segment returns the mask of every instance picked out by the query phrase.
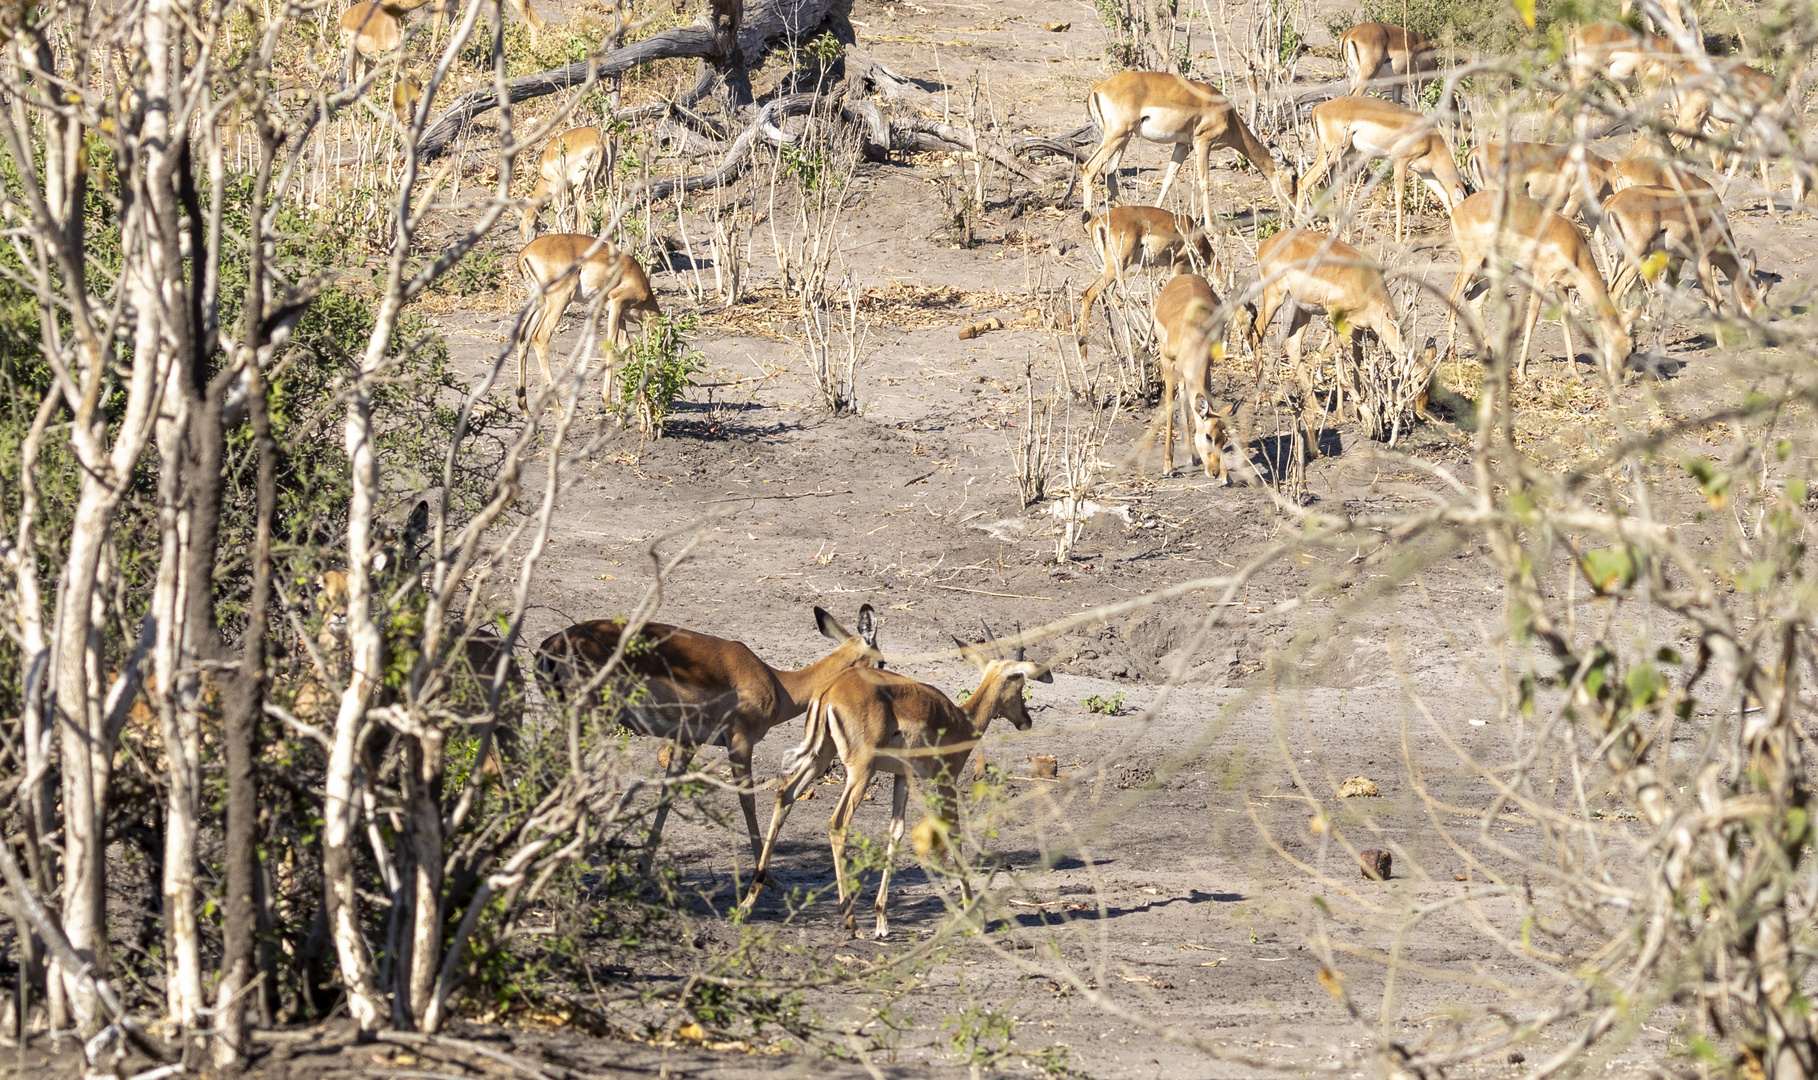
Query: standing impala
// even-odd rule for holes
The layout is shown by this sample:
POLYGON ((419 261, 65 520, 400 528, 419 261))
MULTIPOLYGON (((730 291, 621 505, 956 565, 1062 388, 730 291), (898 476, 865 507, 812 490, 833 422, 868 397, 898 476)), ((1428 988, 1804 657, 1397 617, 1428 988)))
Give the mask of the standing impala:
MULTIPOLYGON (((1437 71, 1438 65, 1432 42, 1425 36, 1397 25, 1366 21, 1352 27, 1339 38, 1339 52, 1351 80, 1350 96, 1361 96, 1378 75, 1411 76, 1437 71)), ((1412 77, 1395 82, 1390 88, 1399 102, 1403 85, 1409 86, 1411 96, 1419 98, 1414 88, 1418 85, 1412 77)))
MULTIPOLYGON (((635 691, 618 693, 621 724, 636 734, 672 740, 681 748, 668 756, 667 775, 672 779, 686 771, 696 749, 707 744, 726 747, 754 855, 761 855, 761 841, 749 779, 753 747, 774 727, 802 713, 812 699, 849 668, 873 666, 881 661, 876 644, 877 624, 874 610, 866 604, 860 610, 855 635, 822 608, 813 609, 820 633, 839 643, 833 651, 805 667, 791 671, 772 668, 741 643, 662 624, 646 623, 635 648, 626 648, 619 668, 635 681, 635 691)), ((549 637, 537 649, 536 672, 543 684, 561 698, 598 696, 600 672, 619 647, 624 620, 606 619, 577 624, 549 637)), ((639 869, 647 875, 670 806, 666 797, 659 803, 639 869)))
MULTIPOLYGON (((1636 311, 1617 312, 1583 236, 1572 223, 1529 197, 1507 192, 1491 191, 1474 194, 1455 209, 1452 216, 1455 239, 1461 253, 1461 269, 1448 296, 1448 334, 1453 335, 1458 305, 1466 290, 1492 259, 1506 260, 1525 270, 1532 279, 1524 336, 1517 367, 1517 377, 1523 377, 1533 330, 1538 320, 1540 293, 1549 291, 1570 292, 1593 308, 1600 333, 1603 365, 1612 379, 1618 379, 1633 347, 1628 331, 1636 311)), ((1560 318, 1565 338, 1568 363, 1575 356, 1568 311, 1562 309, 1560 318)), ((1482 294, 1475 300, 1481 322, 1482 294)))
POLYGON ((534 236, 536 221, 544 202, 552 198, 558 203, 558 228, 563 204, 572 191, 577 214, 577 224, 584 220, 587 193, 596 181, 604 164, 604 142, 599 127, 579 127, 559 133, 545 146, 540 157, 536 182, 528 204, 522 211, 522 237, 528 243, 534 236))
POLYGON ((1173 145, 1173 153, 1156 202, 1161 205, 1190 149, 1195 156, 1201 195, 1202 225, 1210 229, 1212 218, 1208 171, 1210 150, 1217 146, 1237 151, 1266 176, 1284 210, 1291 209, 1295 184, 1292 175, 1273 160, 1268 147, 1251 132, 1225 97, 1209 85, 1160 72, 1123 72, 1092 85, 1087 98, 1087 113, 1102 131, 1101 143, 1083 166, 1084 202, 1091 209, 1094 178, 1104 173, 1108 201, 1116 199, 1116 176, 1124 150, 1134 137, 1173 145))
POLYGON ((1394 169, 1395 238, 1399 242, 1403 236, 1403 190, 1410 170, 1431 189, 1448 212, 1467 197, 1450 145, 1434 128, 1430 117, 1379 98, 1341 97, 1321 103, 1311 113, 1320 144, 1318 155, 1299 186, 1303 203, 1313 186, 1326 176, 1347 150, 1354 149, 1371 158, 1388 158, 1394 169))
POLYGON ((1581 91, 1597 78, 1604 78, 1616 84, 1625 84, 1633 81, 1654 82, 1684 61, 1684 56, 1670 38, 1614 23, 1604 22, 1574 28, 1568 38, 1568 47, 1564 58, 1571 85, 1581 91))
POLYGON ((1158 207, 1132 206, 1115 208, 1091 218, 1089 233, 1103 265, 1102 275, 1085 290, 1076 339, 1083 358, 1086 354, 1090 311, 1096 299, 1113 280, 1119 280, 1140 261, 1155 266, 1167 261, 1177 274, 1212 267, 1212 249, 1205 231, 1193 222, 1158 207))
POLYGON ((1173 474, 1174 416, 1177 387, 1182 433, 1188 437, 1191 459, 1202 463, 1206 476, 1230 483, 1221 450, 1226 443, 1228 411, 1213 410, 1209 382, 1211 357, 1223 355, 1224 324, 1212 324, 1222 304, 1205 279, 1198 274, 1181 274, 1171 279, 1158 295, 1153 306, 1153 324, 1164 382, 1161 406, 1164 417, 1164 476, 1173 474))
MULTIPOLYGON (((754 884, 740 907, 748 912, 759 894, 777 838, 794 802, 827 770, 836 752, 846 767, 846 785, 828 826, 844 925, 856 934, 854 914, 858 882, 849 882, 843 858, 846 830, 876 771, 894 774, 891 826, 875 907, 875 938, 887 937, 886 902, 893 861, 904 831, 906 806, 910 788, 931 780, 935 789, 930 812, 949 825, 955 821, 959 804, 956 782, 966 761, 994 718, 1003 717, 1021 732, 1032 726, 1022 695, 1028 681, 1053 682, 1045 665, 1025 661, 1020 648, 1013 659, 998 658, 956 640, 963 655, 981 671, 979 685, 963 706, 956 706, 937 688, 882 669, 846 671, 819 693, 809 706, 804 739, 785 759, 786 778, 778 791, 774 811, 759 858, 754 884)), ((970 884, 962 874, 960 883, 964 899, 971 901, 970 884)))
MULTIPOLYGON (((1303 229, 1289 229, 1268 238, 1257 249, 1262 292, 1259 308, 1252 309, 1246 336, 1257 356, 1259 385, 1264 371, 1261 346, 1268 327, 1284 303, 1291 309, 1285 342, 1288 362, 1302 388, 1304 402, 1314 401, 1313 374, 1302 358, 1302 339, 1314 311, 1325 314, 1336 329, 1341 322, 1350 329, 1353 371, 1361 367, 1363 331, 1372 330, 1393 355, 1404 356, 1405 348, 1397 314, 1377 264, 1357 249, 1327 234, 1303 229)), ((1309 447, 1318 447, 1316 421, 1310 408, 1305 410, 1309 447)), ((1339 413, 1343 411, 1343 388, 1349 381, 1338 361, 1339 413)))
POLYGON ((1472 149, 1468 165, 1477 189, 1500 188, 1533 197, 1569 219, 1589 200, 1599 204, 1611 193, 1612 163, 1587 147, 1575 155, 1573 147, 1518 141, 1507 142, 1487 141, 1472 149))
POLYGON ((1663 187, 1631 186, 1612 196, 1604 205, 1603 228, 1617 239, 1615 245, 1624 266, 1612 274, 1610 296, 1621 298, 1641 275, 1643 259, 1657 251, 1674 260, 1692 259, 1712 315, 1720 314, 1714 269, 1721 269, 1729 279, 1734 303, 1744 314, 1752 314, 1761 303, 1754 284, 1754 252, 1740 254, 1718 199, 1713 192, 1694 194, 1663 187))
MULTIPOLYGON (((517 341, 519 376, 516 395, 521 410, 528 413, 525 354, 526 342, 535 350, 546 388, 554 382, 547 356, 548 343, 567 307, 578 292, 583 303, 589 303, 604 290, 606 295, 605 341, 608 354, 629 342, 624 323, 662 314, 645 272, 633 258, 591 235, 555 233, 538 238, 522 248, 518 261, 521 278, 532 295, 533 309, 517 341)), ((608 359, 603 391, 605 406, 611 410, 615 359, 608 359)))

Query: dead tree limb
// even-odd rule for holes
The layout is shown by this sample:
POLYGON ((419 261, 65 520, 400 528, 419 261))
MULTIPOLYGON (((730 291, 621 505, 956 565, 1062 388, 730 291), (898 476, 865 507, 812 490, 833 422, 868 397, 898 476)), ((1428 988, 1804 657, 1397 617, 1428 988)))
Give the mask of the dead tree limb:
MULTIPOLYGON (((598 81, 655 60, 683 57, 717 59, 718 39, 715 28, 699 21, 688 26, 667 30, 607 54, 550 71, 520 77, 506 83, 506 96, 512 104, 598 81)), ((821 24, 836 6, 836 0, 761 0, 744 13, 736 35, 737 63, 762 55, 775 41, 805 37, 821 24)), ((433 158, 445 152, 465 125, 478 115, 501 105, 495 87, 484 87, 460 96, 428 126, 418 144, 419 161, 433 158)))

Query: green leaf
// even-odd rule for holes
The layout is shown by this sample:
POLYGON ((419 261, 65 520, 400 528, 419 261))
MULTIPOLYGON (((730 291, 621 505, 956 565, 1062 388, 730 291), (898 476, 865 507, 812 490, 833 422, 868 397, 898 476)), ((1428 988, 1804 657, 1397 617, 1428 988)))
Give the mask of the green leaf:
POLYGON ((1626 546, 1588 551, 1581 559, 1581 566, 1592 588, 1599 594, 1607 594, 1619 588, 1633 584, 1636 574, 1635 561, 1626 546))
POLYGON ((1665 681, 1656 667, 1652 663, 1643 662, 1630 669, 1625 678, 1625 685, 1634 707, 1645 708, 1657 700, 1665 685, 1665 681))

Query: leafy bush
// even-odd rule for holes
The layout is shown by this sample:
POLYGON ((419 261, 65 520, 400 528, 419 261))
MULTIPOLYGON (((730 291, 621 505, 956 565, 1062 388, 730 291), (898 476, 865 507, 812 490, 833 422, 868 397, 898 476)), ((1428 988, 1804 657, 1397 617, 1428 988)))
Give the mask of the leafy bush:
POLYGON ((686 337, 694 332, 697 320, 691 314, 677 317, 657 316, 645 321, 642 335, 633 339, 617 367, 614 412, 623 419, 635 420, 641 430, 661 436, 664 422, 675 401, 692 382, 692 376, 706 368, 700 353, 687 348, 686 337))
POLYGON ((1083 699, 1082 704, 1089 713, 1110 716, 1118 715, 1123 707, 1126 695, 1124 691, 1119 691, 1110 696, 1094 695, 1083 699))

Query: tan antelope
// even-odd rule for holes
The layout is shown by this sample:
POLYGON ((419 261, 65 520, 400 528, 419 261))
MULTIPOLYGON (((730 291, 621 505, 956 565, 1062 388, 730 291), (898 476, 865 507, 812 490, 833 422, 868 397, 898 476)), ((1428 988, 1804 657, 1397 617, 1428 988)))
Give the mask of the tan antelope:
POLYGON ((1604 78, 1618 86, 1633 82, 1655 83, 1684 61, 1684 56, 1670 38, 1610 22, 1603 22, 1576 27, 1570 33, 1564 60, 1571 85, 1581 91, 1597 78, 1604 78))
MULTIPOLYGON (((1570 292, 1593 309, 1599 329, 1603 364, 1611 379, 1618 379, 1633 347, 1628 330, 1638 309, 1619 313, 1612 302, 1584 237, 1572 223, 1529 197, 1507 192, 1491 191, 1474 194, 1452 212, 1454 237, 1461 254, 1461 269, 1448 296, 1448 327, 1453 343, 1457 306, 1471 282, 1484 271, 1491 259, 1505 260, 1525 270, 1532 280, 1525 330, 1517 368, 1517 377, 1523 377, 1533 330, 1538 320, 1541 292, 1570 292)), ((1575 356, 1568 311, 1561 312, 1568 362, 1575 356)), ((1482 295, 1476 301, 1481 321, 1482 295)))
POLYGON ((1250 131, 1226 98, 1208 85, 1160 72, 1123 72, 1092 85, 1087 98, 1087 113, 1102 131, 1101 143, 1083 166, 1084 205, 1091 210, 1093 181, 1103 172, 1108 202, 1116 199, 1116 176, 1124 152, 1133 138, 1173 145, 1173 152, 1156 203, 1160 206, 1190 150, 1194 153, 1201 195, 1201 224, 1210 229, 1212 218, 1208 171, 1210 151, 1216 146, 1237 151, 1266 176, 1284 210, 1291 209, 1296 184, 1290 172, 1275 162, 1267 146, 1250 131))
POLYGON ((1609 164, 1608 173, 1611 194, 1635 186, 1665 187, 1683 191, 1688 194, 1717 193, 1713 186, 1673 156, 1670 150, 1653 154, 1648 140, 1637 139, 1625 155, 1609 164))
MULTIPOLYGON (((756 881, 740 907, 748 912, 757 899, 777 838, 793 804, 825 773, 837 752, 846 769, 845 787, 828 826, 844 925, 856 934, 853 912, 859 884, 848 879, 843 857, 847 829, 876 772, 895 776, 888 846, 875 904, 875 938, 887 937, 886 902, 892 867, 903 834, 909 790, 930 781, 935 792, 929 811, 949 832, 958 815, 957 781, 968 758, 995 718, 1005 718, 1020 732, 1032 727, 1022 694, 1028 681, 1053 682, 1047 666, 1026 661, 1020 648, 1010 660, 956 640, 964 656, 980 670, 980 684, 962 706, 956 706, 937 688, 889 671, 858 669, 845 672, 817 694, 809 705, 804 740, 785 757, 786 778, 781 783, 756 870, 756 881)), ((962 896, 970 902, 970 885, 961 875, 962 896)))
MULTIPOLYGON (((638 639, 639 647, 626 649, 619 666, 632 686, 600 686, 599 674, 619 647, 624 619, 605 619, 577 624, 548 637, 537 649, 536 670, 540 682, 557 697, 590 702, 610 695, 619 705, 619 722, 633 733, 673 741, 680 750, 669 755, 666 774, 672 779, 686 771, 697 748, 714 745, 725 747, 755 857, 763 850, 749 781, 753 749, 772 728, 803 713, 812 698, 848 669, 881 664, 876 641, 878 626, 874 610, 867 604, 859 609, 857 635, 846 629, 827 610, 813 609, 818 631, 839 644, 829 653, 801 669, 785 670, 770 667, 742 643, 663 624, 647 623, 638 639)), ((666 797, 658 806, 639 869, 647 875, 670 806, 666 797)))
MULTIPOLYGON (((1711 168, 1723 173, 1734 173, 1748 144, 1759 143, 1748 127, 1758 116, 1766 119, 1772 126, 1784 129, 1801 110, 1795 90, 1796 75, 1783 86, 1774 76, 1733 59, 1711 59, 1715 76, 1686 63, 1673 79, 1674 133, 1669 139, 1679 151, 1689 151, 1698 139, 1709 139, 1711 168), (1727 129, 1727 139, 1712 138, 1726 133, 1720 129, 1727 129)), ((1768 191, 1770 209, 1774 208, 1770 155, 1762 154, 1758 162, 1763 187, 1768 191)), ((1804 173, 1794 167, 1793 202, 1804 201, 1804 173)))
POLYGON ((397 49, 403 39, 402 18, 405 13, 421 6, 427 0, 407 0, 401 3, 362 2, 351 5, 340 18, 339 27, 345 43, 351 46, 349 75, 355 84, 362 78, 363 68, 397 49))
POLYGON ((1580 156, 1571 147, 1520 141, 1507 142, 1487 141, 1473 149, 1468 162, 1473 181, 1478 189, 1501 188, 1537 199, 1569 219, 1576 215, 1588 196, 1599 205, 1611 192, 1612 163, 1586 146, 1580 156))
POLYGON ((1379 98, 1343 97, 1320 103, 1311 113, 1321 149, 1299 186, 1303 205, 1312 188, 1336 165, 1347 150, 1355 149, 1369 158, 1386 158, 1392 162, 1394 172, 1395 240, 1403 238, 1403 191, 1410 170, 1433 192, 1448 212, 1466 197, 1451 148, 1427 116, 1379 98))
POLYGON ((1164 384, 1161 406, 1164 418, 1164 476, 1173 474, 1174 420, 1177 388, 1182 433, 1187 436, 1192 460, 1202 463, 1206 476, 1230 483, 1222 452, 1227 439, 1228 410, 1213 410, 1209 381, 1211 358, 1223 355, 1224 322, 1209 325, 1221 309, 1220 299, 1201 275, 1186 273, 1173 277, 1157 296, 1151 312, 1164 384))
POLYGON ((1642 274, 1644 259, 1658 251, 1675 261, 1691 259, 1713 316, 1720 312, 1714 270, 1721 269, 1729 280, 1734 302, 1744 314, 1752 314, 1761 303, 1754 282, 1754 252, 1740 254, 1715 193, 1692 194, 1663 187, 1633 186, 1615 194, 1604 205, 1603 227, 1616 241, 1614 245, 1622 261, 1622 270, 1613 271, 1609 295, 1620 299, 1642 274))
POLYGON ((1102 275, 1085 290, 1076 339, 1083 358, 1086 354, 1090 312, 1095 300, 1113 280, 1121 281, 1125 273, 1141 262, 1153 266, 1168 263, 1176 274, 1210 268, 1213 260, 1211 244, 1204 230, 1192 221, 1158 207, 1130 206, 1113 208, 1090 219, 1089 234, 1103 266, 1102 275))
MULTIPOLYGON (((520 275, 534 303, 517 342, 519 376, 516 396, 521 410, 529 412, 526 384, 525 344, 535 350, 546 388, 554 382, 547 356, 548 344, 561 317, 577 293, 584 303, 591 303, 604 289, 606 304, 604 339, 608 355, 629 342, 625 322, 661 315, 661 310, 643 268, 631 257, 589 234, 550 233, 530 242, 521 250, 518 262, 520 275)), ((608 359, 602 398, 609 410, 613 404, 613 376, 617 360, 608 359)))
POLYGON ((393 84, 392 95, 392 114, 399 127, 408 129, 414 119, 418 103, 421 99, 422 87, 413 75, 401 72, 393 84))
POLYGON ((1438 60, 1430 38, 1397 25, 1366 21, 1353 26, 1340 37, 1338 45, 1341 58, 1351 79, 1350 96, 1362 96, 1378 76, 1405 76, 1389 87, 1397 101, 1401 101, 1401 89, 1406 84, 1413 99, 1418 99, 1417 84, 1413 76, 1437 71, 1438 60))
MULTIPOLYGON (((1286 230, 1264 240, 1258 247, 1258 265, 1262 291, 1258 306, 1249 309, 1251 317, 1245 337, 1258 359, 1258 382, 1264 377, 1262 342, 1277 312, 1286 304, 1291 313, 1285 336, 1286 356, 1308 404, 1316 400, 1311 370, 1303 361, 1302 339, 1315 311, 1325 315, 1336 331, 1341 325, 1349 329, 1354 372, 1362 365, 1363 331, 1372 331, 1391 354, 1402 357, 1406 351, 1397 313, 1377 264, 1357 249, 1328 234, 1299 228, 1286 230)), ((1310 408, 1305 410, 1309 446, 1317 449, 1317 421, 1310 408)), ((1339 396, 1338 412, 1343 413, 1343 388, 1350 383, 1341 361, 1337 361, 1339 396)))
POLYGON ((601 130, 597 127, 579 127, 559 133, 545 146, 540 157, 536 181, 528 204, 522 211, 522 237, 528 243, 534 235, 536 221, 544 202, 553 199, 560 205, 572 191, 578 223, 585 220, 586 196, 598 178, 604 164, 605 148, 601 130))

